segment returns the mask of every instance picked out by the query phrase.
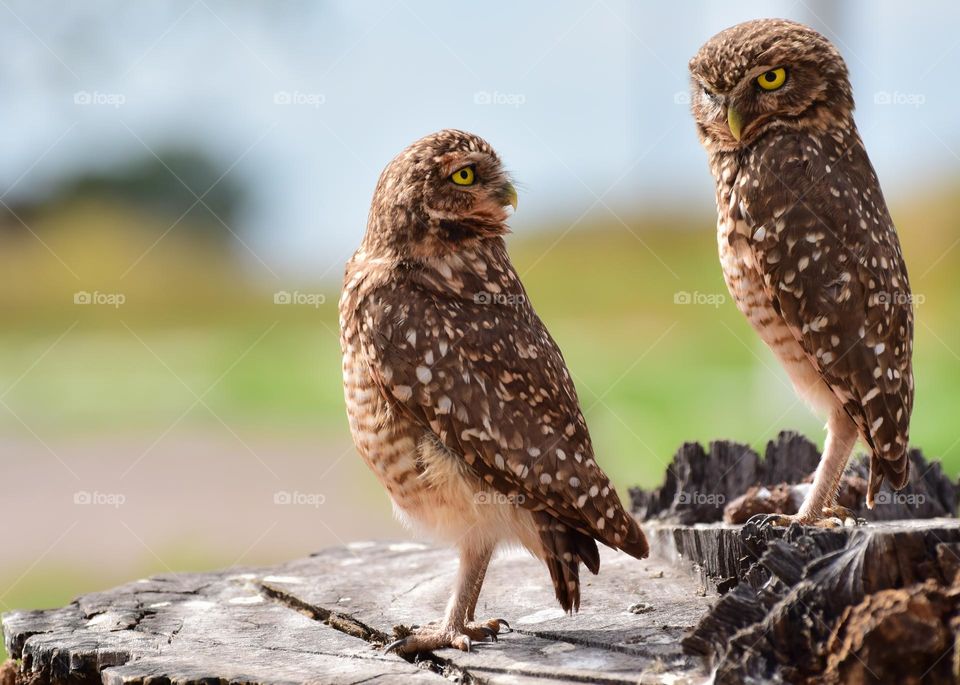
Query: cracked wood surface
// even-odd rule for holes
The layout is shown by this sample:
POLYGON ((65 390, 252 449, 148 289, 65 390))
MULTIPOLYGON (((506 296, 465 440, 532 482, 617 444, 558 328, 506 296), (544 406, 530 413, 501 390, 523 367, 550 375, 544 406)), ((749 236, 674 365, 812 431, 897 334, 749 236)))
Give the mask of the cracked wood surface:
POLYGON ((639 561, 604 548, 600 576, 585 575, 581 613, 567 617, 557 606, 546 569, 524 553, 506 553, 491 564, 477 610, 478 618, 504 617, 515 629, 497 642, 478 645, 472 653, 443 649, 415 664, 381 652, 383 642, 392 637, 394 625, 424 624, 442 615, 457 565, 455 552, 411 543, 356 543, 272 567, 236 569, 204 574, 168 574, 134 582, 108 591, 82 596, 63 609, 6 613, 2 621, 8 652, 23 663, 19 682, 188 683, 213 682, 274 683, 432 682, 529 683, 580 682, 618 683, 701 682, 705 675, 697 659, 683 655, 680 641, 712 604, 693 575, 665 559, 639 561))
MULTIPOLYGON (((477 619, 504 618, 516 629, 496 643, 479 644, 473 654, 441 649, 415 663, 381 652, 396 628, 440 619, 455 578, 456 553, 413 543, 356 543, 271 567, 163 575, 80 597, 65 608, 7 613, 2 622, 7 650, 15 660, 0 667, 0 685, 44 685, 48 683, 420 683, 677 683, 704 682, 707 661, 715 682, 847 682, 859 672, 889 674, 885 682, 906 682, 922 671, 937 676, 936 682, 960 682, 960 666, 952 647, 960 631, 960 522, 952 516, 960 487, 914 450, 914 472, 907 490, 878 503, 875 519, 909 518, 829 531, 795 525, 785 530, 718 523, 724 504, 758 483, 792 482, 816 464, 816 448, 802 437, 785 433, 768 445, 766 462, 742 445, 712 442, 709 456, 698 446, 687 445, 678 453, 662 487, 650 492, 632 491, 636 514, 661 520, 643 523, 655 558, 639 561, 603 548, 599 577, 584 572, 582 612, 568 617, 558 608, 546 568, 525 554, 511 552, 493 560, 478 604, 477 619), (923 607, 928 620, 918 627, 914 607, 923 607)), ((856 496, 858 477, 854 463, 849 490, 856 496)))

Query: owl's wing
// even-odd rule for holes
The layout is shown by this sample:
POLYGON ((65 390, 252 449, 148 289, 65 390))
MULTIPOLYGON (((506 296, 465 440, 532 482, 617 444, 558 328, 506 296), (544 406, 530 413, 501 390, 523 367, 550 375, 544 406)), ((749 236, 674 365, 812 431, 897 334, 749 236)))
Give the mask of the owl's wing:
POLYGON ((804 136, 785 136, 771 141, 765 148, 749 153, 756 156, 745 178, 739 178, 740 205, 735 208, 750 229, 732 240, 747 240, 751 248, 769 296, 820 375, 839 399, 872 450, 870 495, 886 476, 895 489, 905 485, 910 471, 906 450, 913 399, 912 352, 913 318, 910 288, 900 246, 877 179, 858 135, 854 130, 849 147, 828 138, 825 142, 804 136))
MULTIPOLYGON (((521 291, 511 295, 481 292, 477 297, 458 296, 408 281, 401 287, 382 286, 369 294, 359 306, 363 333, 363 353, 383 395, 434 434, 438 442, 492 488, 534 512, 547 512, 562 524, 637 557, 647 556, 647 543, 635 520, 624 510, 610 482, 594 460, 591 442, 572 381, 561 353, 521 291)), ((597 566, 599 558, 584 561, 589 566, 597 566)))

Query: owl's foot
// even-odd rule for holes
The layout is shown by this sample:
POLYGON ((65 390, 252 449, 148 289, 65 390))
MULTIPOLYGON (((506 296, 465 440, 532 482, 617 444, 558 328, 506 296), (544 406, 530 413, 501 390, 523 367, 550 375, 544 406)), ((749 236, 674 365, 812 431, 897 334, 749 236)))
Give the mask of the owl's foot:
POLYGON ((474 643, 488 640, 497 641, 497 637, 503 627, 510 633, 512 629, 504 619, 492 619, 484 622, 475 622, 458 627, 454 626, 429 626, 418 629, 408 635, 393 642, 385 648, 385 653, 395 650, 400 655, 427 652, 444 648, 456 648, 470 653, 474 643))
POLYGON ((843 526, 861 526, 867 523, 866 519, 859 518, 848 508, 837 505, 824 507, 823 512, 825 516, 837 519, 841 521, 843 526))
POLYGON ((859 519, 847 508, 835 505, 823 508, 822 515, 818 517, 800 513, 791 515, 783 514, 756 514, 746 521, 762 528, 772 526, 787 527, 794 523, 798 523, 802 525, 824 528, 837 528, 847 526, 865 525, 865 519, 859 519))
POLYGON ((511 633, 512 629, 507 621, 501 618, 496 618, 485 621, 468 623, 465 629, 465 633, 472 636, 476 639, 482 640, 488 638, 495 643, 498 639, 497 636, 501 633, 511 633))

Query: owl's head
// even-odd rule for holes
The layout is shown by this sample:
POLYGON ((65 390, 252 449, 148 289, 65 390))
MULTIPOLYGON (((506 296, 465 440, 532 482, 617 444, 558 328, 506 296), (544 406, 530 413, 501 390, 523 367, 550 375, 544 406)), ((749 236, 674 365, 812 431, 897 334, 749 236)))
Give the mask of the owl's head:
POLYGON ((689 64, 692 83, 691 106, 701 140, 708 149, 727 151, 749 144, 771 130, 823 132, 839 126, 848 128, 852 122, 853 100, 846 66, 839 52, 824 36, 799 23, 778 19, 764 19, 742 23, 718 33, 703 46, 689 64))
POLYGON ((468 132, 447 128, 416 141, 394 158, 382 172, 372 201, 366 241, 409 255, 430 255, 461 247, 474 241, 504 234, 507 230, 508 206, 516 208, 517 194, 497 154, 485 140, 468 132))

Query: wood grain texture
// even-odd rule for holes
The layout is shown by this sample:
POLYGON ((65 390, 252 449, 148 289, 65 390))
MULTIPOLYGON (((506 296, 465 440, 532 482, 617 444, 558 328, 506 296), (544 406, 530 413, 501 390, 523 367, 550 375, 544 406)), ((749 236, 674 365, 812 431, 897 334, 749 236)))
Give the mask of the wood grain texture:
POLYGON ((628 683, 697 682, 705 676, 698 658, 684 654, 679 641, 711 605, 691 574, 663 560, 639 561, 604 548, 601 562, 607 573, 587 579, 580 614, 566 615, 556 607, 550 578, 540 563, 525 554, 510 553, 492 563, 478 606, 478 617, 505 617, 515 631, 467 653, 446 649, 416 664, 381 652, 382 643, 392 638, 394 627, 441 618, 457 562, 454 552, 411 543, 356 543, 273 567, 237 569, 214 573, 165 575, 131 583, 106 592, 82 596, 66 607, 47 611, 12 612, 2 617, 7 649, 13 658, 24 660, 21 682, 188 683, 219 682, 270 683, 331 682, 443 682, 528 683, 575 682, 628 683))
POLYGON ((718 522, 722 509, 694 496, 708 492, 736 498, 752 486, 777 481, 793 486, 817 461, 817 449, 802 437, 785 433, 767 447, 766 461, 744 446, 723 442, 682 447, 659 490, 634 494, 634 505, 650 519, 643 525, 651 544, 652 557, 641 561, 605 547, 601 550, 602 574, 584 578, 581 612, 568 616, 557 607, 550 577, 541 563, 524 552, 505 551, 492 562, 477 607, 477 619, 505 618, 515 630, 468 653, 446 648, 410 661, 381 652, 383 646, 418 623, 441 619, 458 563, 455 551, 409 542, 357 542, 271 567, 160 575, 82 597, 60 609, 10 612, 2 618, 5 645, 14 661, 0 668, 0 685, 223 683, 481 683, 529 685, 559 683, 700 683, 712 673, 717 683, 766 682, 807 683, 960 682, 960 666, 954 648, 960 626, 960 523, 954 517, 918 518, 940 512, 952 514, 957 490, 935 462, 928 464, 914 451, 910 500, 890 502, 891 512, 913 512, 913 520, 872 522, 864 526, 836 528, 739 526, 718 522))
POLYGON ((960 586, 956 585, 957 553, 960 548, 960 523, 955 519, 924 520, 870 523, 866 526, 826 529, 799 526, 760 529, 750 523, 743 527, 718 524, 673 531, 678 551, 705 576, 717 572, 716 587, 729 590, 682 642, 689 653, 702 654, 713 669, 716 684, 756 682, 821 683, 956 682, 958 675, 952 655, 960 614, 960 586))

